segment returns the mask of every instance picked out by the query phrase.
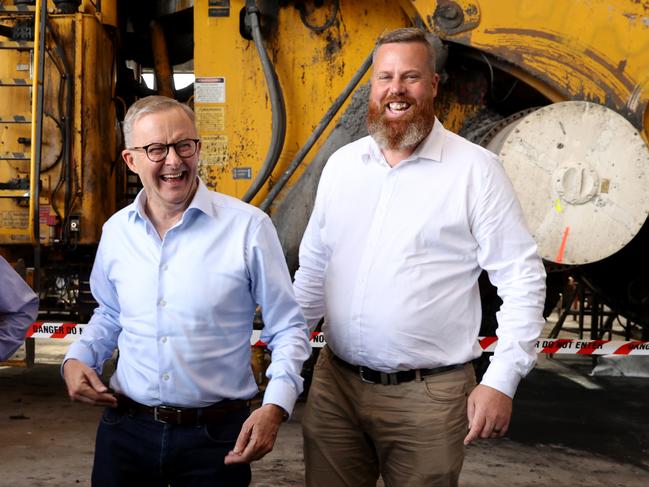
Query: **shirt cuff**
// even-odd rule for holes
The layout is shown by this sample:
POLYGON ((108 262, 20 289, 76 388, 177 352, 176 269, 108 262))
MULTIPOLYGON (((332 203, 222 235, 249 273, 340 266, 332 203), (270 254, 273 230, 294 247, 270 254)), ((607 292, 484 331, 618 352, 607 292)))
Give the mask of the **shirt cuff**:
POLYGON ((89 349, 85 347, 78 342, 74 342, 70 347, 68 351, 65 356, 60 369, 61 374, 63 377, 63 368, 66 361, 70 359, 74 359, 78 360, 83 363, 89 367, 94 369, 100 375, 102 367, 95 365, 95 357, 93 352, 89 349))
POLYGON ((269 382, 265 391, 262 405, 269 404, 274 404, 280 407, 286 411, 290 419, 297 397, 297 393, 292 386, 285 381, 276 379, 269 382))
POLYGON ((499 391, 513 399, 514 396, 519 383, 522 378, 520 374, 513 369, 512 365, 494 358, 489 366, 482 379, 481 384, 488 386, 499 391))

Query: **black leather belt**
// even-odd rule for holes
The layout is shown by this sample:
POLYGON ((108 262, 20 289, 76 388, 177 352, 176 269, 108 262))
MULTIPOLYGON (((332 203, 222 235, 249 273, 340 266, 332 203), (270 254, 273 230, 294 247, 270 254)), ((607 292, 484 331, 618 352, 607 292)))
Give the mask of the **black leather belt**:
POLYGON ((201 408, 184 408, 164 405, 152 407, 141 404, 121 394, 117 394, 118 405, 117 410, 123 413, 131 414, 141 413, 151 415, 155 421, 169 424, 185 426, 196 426, 220 421, 224 417, 229 413, 241 410, 250 406, 250 402, 245 400, 224 400, 207 407, 201 408))
POLYGON ((364 383, 388 385, 396 385, 400 383, 409 382, 415 380, 420 380, 424 377, 463 368, 465 364, 459 364, 443 366, 427 369, 418 369, 388 373, 379 371, 363 366, 358 366, 350 364, 332 353, 333 360, 342 366, 356 373, 364 383))

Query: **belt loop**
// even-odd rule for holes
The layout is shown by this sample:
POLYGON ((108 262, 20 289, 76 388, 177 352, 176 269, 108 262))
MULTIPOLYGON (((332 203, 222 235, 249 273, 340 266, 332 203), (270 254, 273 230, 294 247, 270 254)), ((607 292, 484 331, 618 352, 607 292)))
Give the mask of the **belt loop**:
POLYGON ((384 373, 385 372, 380 372, 380 377, 381 383, 382 385, 386 385, 390 384, 391 381, 390 374, 384 373))
POLYGON ((423 379, 421 372, 421 369, 415 369, 415 380, 418 381, 422 381, 423 379))

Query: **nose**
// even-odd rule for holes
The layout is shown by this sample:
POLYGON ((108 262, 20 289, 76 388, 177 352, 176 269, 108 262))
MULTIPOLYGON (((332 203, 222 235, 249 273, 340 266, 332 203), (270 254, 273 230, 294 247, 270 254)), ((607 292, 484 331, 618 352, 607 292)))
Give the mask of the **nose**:
POLYGON ((399 95, 404 93, 404 85, 399 77, 395 76, 391 81, 389 88, 389 91, 391 95, 399 95))
POLYGON ((173 165, 178 164, 183 162, 183 159, 178 155, 174 146, 175 145, 169 145, 167 155, 165 159, 165 164, 173 165))

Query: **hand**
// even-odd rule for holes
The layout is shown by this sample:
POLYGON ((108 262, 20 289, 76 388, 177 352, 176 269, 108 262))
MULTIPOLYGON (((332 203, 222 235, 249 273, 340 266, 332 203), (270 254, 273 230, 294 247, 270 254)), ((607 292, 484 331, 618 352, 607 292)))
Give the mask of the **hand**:
POLYGON ((104 385, 94 370, 78 360, 74 359, 68 359, 63 366, 63 374, 67 387, 69 396, 72 400, 98 406, 117 407, 117 399, 112 393, 108 392, 108 388, 104 385))
POLYGON ((274 404, 267 404, 253 412, 245 422, 238 437, 234 448, 224 459, 224 464, 247 463, 258 460, 268 453, 273 449, 274 444, 279 428, 284 416, 284 410, 280 407, 274 404))
POLYGON ((493 388, 483 385, 478 385, 468 397, 467 412, 469 424, 469 432, 464 440, 464 444, 467 445, 477 438, 498 438, 504 436, 508 429, 510 422, 512 410, 512 399, 503 393, 493 388))

